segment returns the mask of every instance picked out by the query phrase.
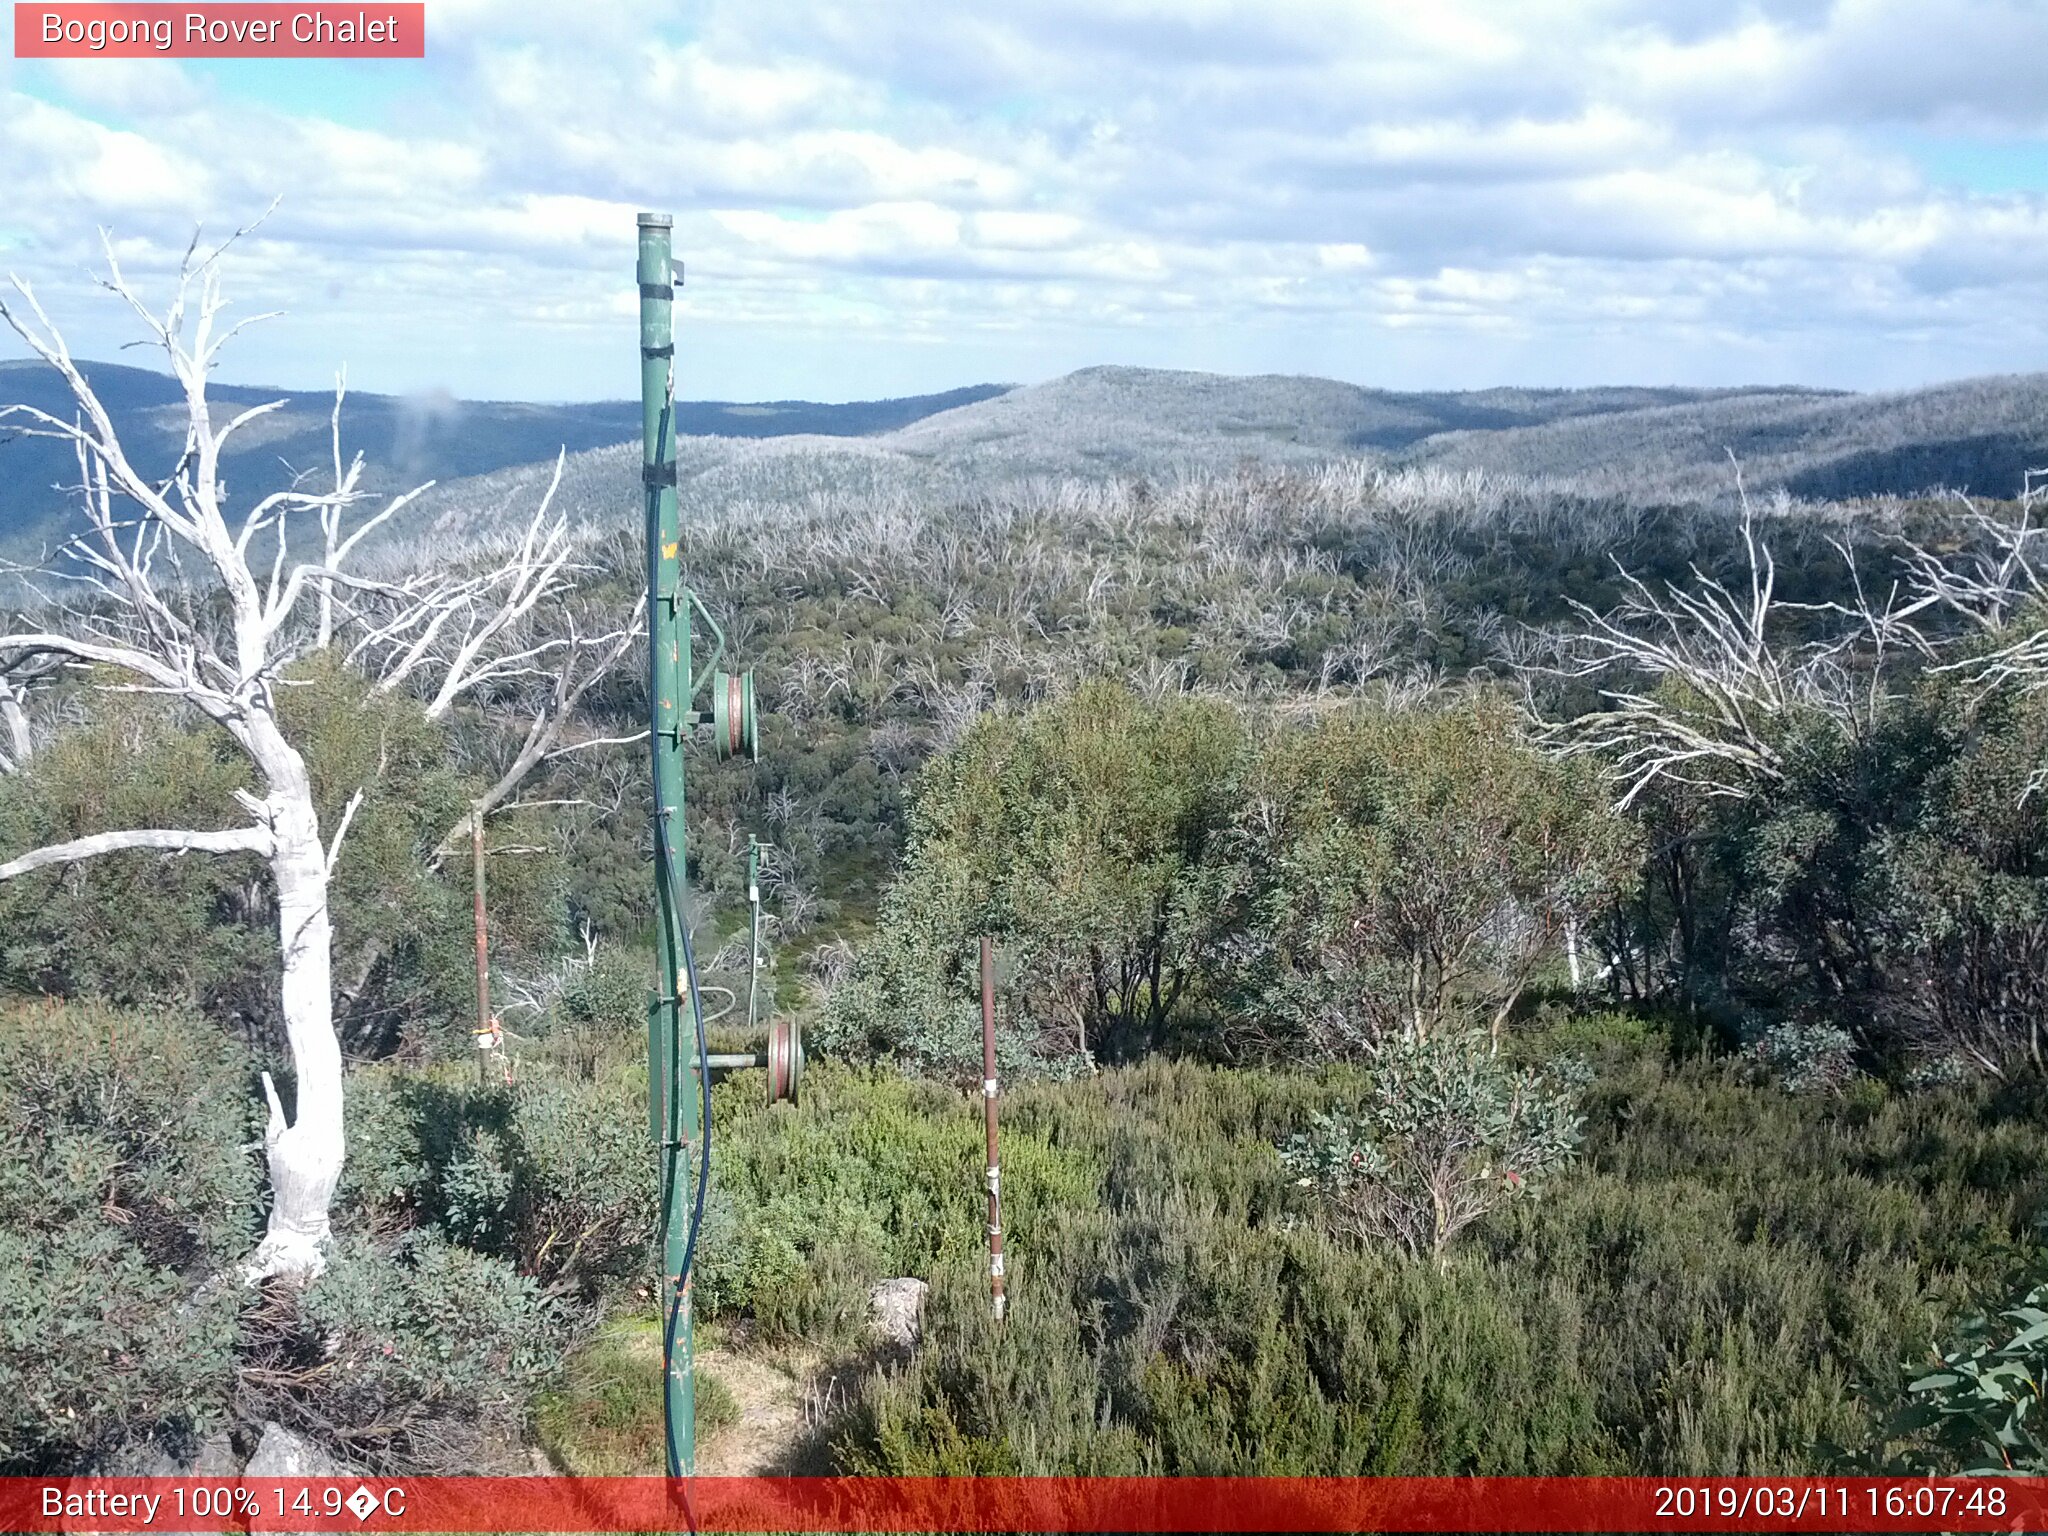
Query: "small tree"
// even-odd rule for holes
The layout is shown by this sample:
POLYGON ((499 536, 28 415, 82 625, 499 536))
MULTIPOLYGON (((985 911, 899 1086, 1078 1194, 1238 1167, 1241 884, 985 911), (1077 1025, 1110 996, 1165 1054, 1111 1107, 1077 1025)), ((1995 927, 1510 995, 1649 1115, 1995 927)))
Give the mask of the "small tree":
POLYGON ((960 744, 925 768, 902 875, 885 903, 882 933, 851 982, 837 990, 826 1036, 893 1054, 922 1056, 921 1041, 958 1037, 962 1067, 978 1080, 973 971, 975 937, 993 932, 1019 975, 1011 996, 1016 1021, 1045 1052, 1126 1061, 1158 1047, 1198 970, 1205 927, 1194 879, 1222 825, 1247 740, 1241 720, 1223 703, 1182 697, 1150 704, 1118 684, 1091 683, 1023 717, 984 716, 960 744))
POLYGON ((1519 740, 1507 702, 1476 695, 1448 708, 1399 711, 1356 708, 1271 735, 1241 800, 1226 885, 1213 904, 1230 919, 1222 956, 1237 1019, 1275 1053, 1350 1054, 1401 1031, 1427 1037, 1460 1025, 1480 1025, 1495 1037, 1543 962, 1559 953, 1568 926, 1634 865, 1629 827, 1603 806, 1591 773, 1548 759, 1519 740))
POLYGON ((1572 601, 1582 632, 1564 639, 1560 663, 1525 668, 1525 683, 1570 679, 1596 683, 1599 705, 1566 718, 1538 719, 1540 742, 1560 756, 1597 762, 1619 809, 1636 809, 1647 834, 1648 852, 1636 894, 1610 906, 1612 973, 1639 993, 1647 989, 1656 953, 1671 950, 1679 990, 1695 1007, 1709 994, 1727 950, 1732 911, 1743 891, 1715 863, 1741 851, 1725 835, 1744 815, 1770 816, 1771 803, 1808 774, 1813 743, 1865 743, 1883 730, 1896 702, 1901 661, 1926 657, 1932 647, 1914 621, 1937 600, 1929 592, 1893 587, 1879 599, 1866 592, 1851 545, 1835 542, 1854 592, 1853 602, 1793 603, 1779 595, 1777 562, 1744 493, 1739 528, 1745 561, 1732 582, 1692 567, 1690 581, 1652 584, 1615 562, 1624 587, 1621 604, 1609 614, 1572 601))
POLYGON ((1317 1190, 1341 1225, 1362 1238, 1396 1242, 1413 1257, 1428 1255, 1440 1266, 1455 1236, 1503 1201, 1525 1194, 1575 1158, 1581 1127, 1571 1093, 1530 1070, 1516 1071, 1492 1050, 1485 1034, 1461 1031, 1424 1035, 1410 1030, 1386 1038, 1371 1047, 1371 1087, 1360 1105, 1317 1117, 1311 1130, 1282 1145, 1282 1161, 1300 1185, 1317 1190))

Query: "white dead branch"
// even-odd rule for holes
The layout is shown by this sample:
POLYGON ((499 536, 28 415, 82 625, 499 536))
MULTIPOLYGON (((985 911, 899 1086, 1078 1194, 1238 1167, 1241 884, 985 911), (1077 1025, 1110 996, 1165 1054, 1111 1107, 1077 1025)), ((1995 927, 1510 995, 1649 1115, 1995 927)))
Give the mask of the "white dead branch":
MULTIPOLYGON (((1783 731, 1800 711, 1821 711, 1857 729, 1867 725, 1883 702, 1888 655, 1902 644, 1927 649, 1910 619, 1928 604, 1923 594, 1903 602, 1896 588, 1879 607, 1864 597, 1857 577, 1857 606, 1790 604, 1777 596, 1775 560, 1759 535, 1753 510, 1744 497, 1741 526, 1747 578, 1734 588, 1692 566, 1690 584, 1667 583, 1661 594, 1616 562, 1626 588, 1619 610, 1604 615, 1575 600, 1571 605, 1587 629, 1563 645, 1568 659, 1533 669, 1568 678, 1616 679, 1599 693, 1604 706, 1573 720, 1545 725, 1547 743, 1567 755, 1593 754, 1605 762, 1623 809, 1660 781, 1691 786, 1711 796, 1739 799, 1784 776, 1783 731), (1786 645, 1775 635, 1783 616, 1797 610, 1851 619, 1856 633, 1786 645)), ((1855 575, 1855 561, 1846 546, 1837 545, 1855 575)))

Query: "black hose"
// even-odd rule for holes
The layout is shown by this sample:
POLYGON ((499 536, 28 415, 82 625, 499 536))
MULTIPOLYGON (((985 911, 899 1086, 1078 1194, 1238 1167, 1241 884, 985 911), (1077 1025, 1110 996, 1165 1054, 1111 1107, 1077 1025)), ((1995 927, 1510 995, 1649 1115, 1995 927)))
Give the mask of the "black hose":
MULTIPOLYGON (((677 1443, 673 1379, 667 1367, 674 1350, 678 1322, 704 1214, 710 1168, 711 1104, 709 1072, 702 1064, 708 1055, 706 1027, 688 925, 680 904, 681 872, 673 868, 664 818, 672 812, 659 806, 659 766, 653 775, 657 800, 656 853, 658 905, 666 908, 662 915, 680 935, 683 964, 687 976, 702 1094, 697 1189, 684 1251, 665 1314, 663 1396, 667 1470, 670 1479, 682 1477, 680 1448, 677 1443)), ((660 491, 649 481, 647 511, 649 603, 658 601, 658 511, 660 491)), ((678 1170, 679 1145, 671 1140, 666 1146, 661 1191, 661 1243, 665 1252, 668 1235, 669 1208, 678 1170)), ((655 442, 673 444, 673 375, 657 428, 655 442)), ((660 663, 650 637, 650 711, 657 711, 660 663)), ((658 763, 662 740, 658 712, 649 734, 650 751, 658 763)), ((681 1069, 679 1040, 667 1090, 672 1091, 681 1069)), ((664 1092, 664 1105, 673 1104, 669 1092, 664 1092)), ((680 818, 684 809, 678 804, 672 813, 680 818)), ((673 979, 663 977, 663 992, 673 979)), ((688 1522, 695 1531, 693 1511, 688 1522)), ((687 687, 687 675, 677 680, 687 687)), ((668 483, 674 484, 672 466, 668 483)))
MULTIPOLYGON (((675 1278, 667 1309, 664 1333, 664 1365, 672 1358, 684 1295, 692 1270, 706 1202, 710 1169, 712 1112, 709 1073, 700 1066, 698 1072, 701 1094, 701 1106, 697 1188, 682 1261, 675 1278)), ((698 1063, 708 1056, 706 1029, 689 926, 678 911, 675 924, 681 936, 683 964, 687 976, 698 1063)), ((670 1478, 682 1477, 680 1448, 677 1442, 673 1374, 665 1368, 663 1392, 667 1469, 670 1478)), ((662 1243, 666 1246, 669 1196, 674 1187, 679 1146, 671 1142, 663 1186, 662 1243)), ((679 1071, 680 1060, 674 1061, 671 1071, 679 1071)))

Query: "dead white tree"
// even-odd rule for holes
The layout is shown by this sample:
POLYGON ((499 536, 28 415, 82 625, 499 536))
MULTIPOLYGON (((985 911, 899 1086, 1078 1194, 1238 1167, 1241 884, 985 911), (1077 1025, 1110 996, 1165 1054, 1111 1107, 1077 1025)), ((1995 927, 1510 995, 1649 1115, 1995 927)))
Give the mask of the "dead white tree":
MULTIPOLYGON (((19 404, 0 411, 29 433, 68 441, 77 455, 85 530, 60 551, 79 596, 0 636, 0 676, 51 663, 94 669, 97 687, 158 695, 201 714, 231 737, 255 770, 262 792, 237 791, 241 822, 210 828, 124 828, 28 851, 0 863, 0 880, 121 851, 248 853, 264 859, 275 888, 281 961, 281 1012, 297 1087, 290 1118, 268 1073, 262 1078, 269 1111, 264 1139, 273 1196, 267 1234, 244 1268, 247 1278, 318 1273, 329 1234, 329 1210, 346 1152, 341 1053, 334 1025, 329 885, 362 789, 324 837, 305 760, 281 722, 276 699, 289 664, 336 637, 344 595, 356 595, 404 634, 455 624, 470 642, 456 647, 430 695, 440 705, 502 672, 500 642, 534 607, 503 623, 493 611, 529 597, 533 574, 376 580, 348 571, 344 561, 419 492, 394 496, 343 534, 362 498, 360 456, 344 470, 337 447, 332 490, 291 489, 264 496, 231 521, 222 454, 236 433, 284 404, 270 401, 217 424, 205 388, 222 346, 246 323, 223 327, 218 262, 241 232, 205 255, 188 246, 166 312, 154 314, 123 275, 105 236, 106 287, 139 317, 182 392, 187 440, 174 471, 161 481, 146 477, 130 459, 112 419, 27 282, 13 277, 14 301, 0 300, 0 318, 66 383, 76 411, 72 420, 19 404), (294 558, 288 534, 312 516, 321 528, 313 559, 294 558)), ((10 762, 21 758, 19 689, 10 688, 6 718, 10 762)), ((556 706, 572 707, 590 681, 553 689, 556 706)), ((529 531, 529 546, 547 545, 545 507, 529 531)), ((597 653, 614 661, 628 642, 614 639, 597 653)), ((559 718, 539 733, 551 745, 562 729, 559 718)))
POLYGON ((1775 564, 1745 507, 1742 532, 1748 559, 1748 586, 1740 595, 1694 566, 1691 587, 1667 586, 1661 595, 1616 561, 1626 589, 1619 611, 1609 616, 1575 600, 1571 606, 1586 624, 1572 659, 1553 669, 1568 677, 1624 676, 1628 683, 1600 690, 1605 707, 1550 730, 1565 753, 1597 755, 1608 762, 1624 808, 1661 779, 1696 786, 1713 795, 1742 797, 1759 781, 1782 776, 1774 724, 1792 711, 1801 693, 1797 669, 1773 643, 1768 631, 1775 593, 1775 564))
MULTIPOLYGON (((1973 544, 1953 554, 1940 554, 1922 545, 1907 545, 1905 556, 1914 587, 1925 600, 1958 616, 1983 635, 2002 636, 2020 611, 2048 606, 2048 585, 2038 564, 2042 541, 2048 534, 2038 521, 2042 502, 2048 499, 2048 470, 2031 470, 2024 478, 2017 519, 2008 522, 1967 503, 1963 531, 1973 544)), ((2048 659, 2048 629, 2037 627, 2008 651, 2048 659)))
POLYGON ((1930 600, 1893 590, 1880 606, 1864 595, 1851 550, 1838 543, 1859 594, 1856 604, 1794 604, 1776 595, 1776 566, 1745 496, 1740 527, 1747 571, 1734 588, 1692 566, 1690 584, 1667 583, 1659 593, 1616 561, 1626 592, 1617 611, 1605 615, 1576 600, 1570 605, 1586 626, 1582 634, 1558 640, 1565 659, 1527 669, 1557 677, 1614 679, 1599 691, 1603 706, 1568 721, 1543 723, 1544 741, 1565 755, 1594 755, 1605 762, 1623 809, 1660 781, 1691 786, 1710 796, 1741 799, 1784 777, 1784 728, 1801 711, 1824 713, 1856 729, 1869 725, 1883 705, 1888 658, 1904 644, 1925 654, 1926 644, 1910 621, 1930 600), (1777 632, 1786 614, 1826 614, 1841 622, 1831 637, 1790 644, 1777 632))
POLYGON ((377 692, 414 691, 430 720, 446 721, 463 699, 492 694, 523 722, 519 745, 460 821, 450 827, 431 857, 437 862, 449 856, 476 818, 519 807, 513 796, 541 766, 574 753, 646 741, 645 732, 564 740, 585 696, 625 660, 645 631, 645 594, 626 623, 572 602, 579 579, 593 568, 577 559, 577 545, 565 516, 553 510, 566 460, 560 453, 538 507, 518 536, 499 547, 485 546, 467 558, 475 573, 449 577, 428 591, 382 588, 365 593, 353 606, 356 622, 347 660, 376 678, 377 692))
POLYGON ((28 702, 31 688, 54 672, 58 660, 52 657, 18 655, 10 658, 0 658, 0 776, 20 772, 34 755, 37 746, 35 725, 30 716, 28 702))
MULTIPOLYGON (((2009 521, 1970 505, 1964 524, 1965 547, 1953 553, 1938 553, 1922 545, 1907 545, 1905 556, 1919 607, 1935 607, 1962 621, 1974 642, 1954 646, 1963 653, 1938 667, 1938 671, 1963 673, 1987 692, 2006 688, 2024 694, 2048 688, 2048 577, 2042 569, 2041 557, 2048 530, 2040 522, 2042 504, 2048 500, 2048 468, 2025 473, 2017 518, 2009 521)), ((2021 796, 2024 800, 2048 785, 2048 763, 2033 771, 2021 796)))

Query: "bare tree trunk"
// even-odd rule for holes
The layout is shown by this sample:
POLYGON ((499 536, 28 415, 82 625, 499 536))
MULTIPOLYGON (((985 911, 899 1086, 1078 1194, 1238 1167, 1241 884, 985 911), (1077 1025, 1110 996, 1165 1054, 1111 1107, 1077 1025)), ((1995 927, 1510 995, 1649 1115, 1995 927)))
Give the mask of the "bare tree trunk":
POLYGON ((330 1229, 329 1209, 345 1160, 342 1057, 333 1019, 331 971, 332 930, 328 901, 330 871, 303 761, 271 727, 260 756, 273 788, 266 801, 275 842, 270 863, 277 894, 282 970, 281 1004, 296 1083, 294 1116, 288 1125, 278 1094, 267 1073, 263 1077, 270 1114, 264 1137, 273 1195, 267 1234, 246 1268, 250 1279, 271 1275, 313 1276, 321 1270, 330 1229))
POLYGON ((27 715, 18 693, 4 674, 0 674, 0 773, 19 772, 28 763, 33 751, 33 740, 27 715))

